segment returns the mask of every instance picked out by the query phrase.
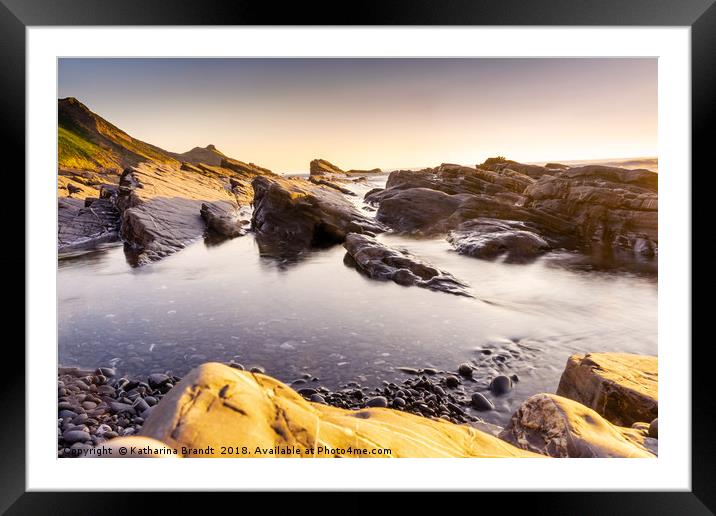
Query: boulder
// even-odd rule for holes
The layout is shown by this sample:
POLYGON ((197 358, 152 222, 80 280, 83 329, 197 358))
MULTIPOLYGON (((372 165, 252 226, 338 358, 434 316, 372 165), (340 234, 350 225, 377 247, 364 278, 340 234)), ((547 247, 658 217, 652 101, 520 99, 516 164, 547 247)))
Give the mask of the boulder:
POLYGON ((252 184, 254 191, 254 209, 251 221, 252 227, 263 254, 284 256, 314 247, 342 243, 348 233, 380 232, 384 229, 374 221, 364 215, 343 195, 331 188, 313 184, 307 180, 260 176, 253 180, 252 184))
POLYGON ((420 287, 462 296, 473 297, 469 291, 469 287, 450 274, 422 261, 406 252, 392 249, 380 243, 374 237, 352 233, 347 236, 344 246, 358 269, 373 279, 390 280, 402 285, 408 286, 413 285, 420 287))
POLYGON ((504 255, 506 263, 525 263, 531 261, 550 249, 550 244, 529 225, 525 222, 484 218, 478 218, 464 222, 455 230, 450 233, 447 239, 453 246, 458 253, 484 259, 493 259, 504 255))
POLYGON ((577 402, 553 394, 537 394, 527 399, 513 415, 509 423, 499 435, 500 438, 520 448, 553 457, 586 458, 602 458, 625 457, 654 458, 657 453, 657 440, 644 436, 642 432, 635 429, 618 427, 612 424, 591 409, 577 402))
POLYGON ((119 237, 120 215, 111 199, 97 199, 83 200, 66 197, 59 197, 58 202, 58 252, 66 251, 95 245, 99 243, 117 241, 119 237))
POLYGON ((239 209, 236 203, 225 201, 210 202, 202 203, 200 212, 207 225, 207 229, 223 237, 232 238, 244 235, 246 232, 242 226, 239 209))
POLYGON ((352 191, 346 188, 341 186, 335 182, 330 181, 320 178, 320 176, 310 176, 309 181, 314 184, 326 186, 346 195, 355 196, 356 194, 352 191))
POLYGON ((370 408, 354 411, 309 402, 285 384, 262 374, 253 374, 216 363, 208 363, 195 368, 165 396, 145 422, 139 436, 155 439, 186 457, 198 456, 221 457, 221 447, 230 444, 235 448, 246 447, 246 455, 232 455, 242 457, 537 457, 541 456, 516 447, 489 434, 468 426, 430 419, 387 408, 370 408), (387 454, 360 453, 364 450, 389 449, 387 454), (203 450, 202 456, 193 452, 203 450))
POLYGON ((577 401, 593 409, 607 420, 619 426, 630 426, 636 422, 650 422, 658 417, 658 357, 618 353, 590 353, 585 355, 576 354, 569 357, 566 367, 560 379, 557 394, 577 401))

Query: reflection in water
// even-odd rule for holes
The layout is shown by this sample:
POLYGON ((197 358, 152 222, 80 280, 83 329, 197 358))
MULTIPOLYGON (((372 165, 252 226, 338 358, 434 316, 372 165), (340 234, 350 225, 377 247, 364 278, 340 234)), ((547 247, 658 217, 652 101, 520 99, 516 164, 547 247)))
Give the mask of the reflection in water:
POLYGON ((395 368, 405 366, 454 370, 458 364, 471 359, 480 370, 475 388, 484 388, 490 376, 501 372, 518 375, 519 381, 512 392, 495 400, 498 411, 478 414, 488 421, 504 424, 511 413, 527 396, 540 391, 554 392, 567 357, 574 352, 616 351, 657 354, 657 288, 655 275, 568 269, 560 265, 564 254, 552 253, 530 264, 520 265, 478 260, 455 253, 443 238, 417 240, 393 235, 380 235, 380 241, 407 251, 443 269, 470 285, 477 300, 369 279, 344 263, 345 252, 341 245, 306 253, 289 267, 280 266, 272 259, 261 257, 252 234, 213 246, 200 241, 157 263, 134 269, 127 262, 121 245, 63 258, 59 261, 59 363, 92 367, 114 363, 121 373, 140 374, 170 370, 181 376, 200 362, 237 360, 247 366, 262 365, 273 376, 288 382, 307 372, 320 378, 320 383, 332 389, 354 379, 371 388, 386 380, 407 378, 395 368))

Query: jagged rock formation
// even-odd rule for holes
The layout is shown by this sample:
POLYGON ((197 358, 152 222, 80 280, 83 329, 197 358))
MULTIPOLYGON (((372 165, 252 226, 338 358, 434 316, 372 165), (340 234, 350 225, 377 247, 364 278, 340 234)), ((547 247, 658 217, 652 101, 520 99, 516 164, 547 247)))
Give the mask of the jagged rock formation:
POLYGON ((520 448, 553 457, 588 458, 629 457, 654 458, 657 453, 657 440, 645 436, 637 430, 619 427, 611 424, 590 408, 569 399, 550 394, 536 394, 526 400, 514 414, 506 428, 499 434, 500 438, 520 448))
POLYGON ((310 175, 313 176, 331 175, 336 174, 340 175, 345 174, 343 170, 331 163, 326 160, 318 158, 320 159, 315 159, 310 162, 310 175))
POLYGON ((612 423, 622 426, 630 426, 636 422, 650 422, 658 417, 658 357, 620 353, 591 353, 584 355, 572 355, 569 359, 560 380, 557 394, 577 401, 593 409, 612 423))
POLYGON ((117 240, 119 236, 119 213, 111 200, 104 199, 88 198, 84 200, 69 198, 59 198, 58 203, 58 251, 65 251, 93 245, 100 243, 117 240))
POLYGON ((333 189, 313 184, 307 180, 260 176, 253 180, 252 185, 255 193, 252 226, 263 254, 282 256, 292 254, 311 247, 342 243, 348 233, 380 232, 382 228, 372 220, 362 214, 342 195, 333 189))
POLYGON ((241 371, 215 363, 207 363, 193 370, 162 399, 143 426, 141 436, 155 439, 177 450, 213 447, 215 451, 208 456, 220 456, 220 445, 228 443, 248 448, 246 457, 263 457, 282 456, 268 453, 275 448, 297 450, 288 457, 385 457, 385 455, 360 455, 355 449, 390 449, 389 457, 540 457, 530 452, 519 449, 493 436, 470 427, 422 417, 386 408, 369 408, 356 411, 345 410, 307 401, 288 386, 268 376, 241 371))
POLYGON ((448 273, 421 261, 407 252, 392 249, 382 244, 372 237, 358 234, 348 234, 344 246, 358 269, 374 279, 393 281, 398 284, 408 286, 413 285, 424 288, 463 296, 472 297, 467 286, 448 273))
MULTIPOLYGON (((636 257, 654 257, 658 247, 657 219, 658 215, 657 173, 646 170, 632 170, 596 165, 572 168, 550 164, 552 168, 522 164, 502 158, 492 158, 475 168, 451 164, 418 171, 404 170, 391 173, 384 189, 375 189, 366 194, 365 201, 378 207, 376 219, 400 232, 442 233, 458 229, 459 240, 472 239, 466 230, 472 227, 478 231, 472 240, 480 240, 481 223, 469 224, 465 222, 484 217, 528 224, 534 236, 502 237, 500 246, 506 250, 512 245, 520 246, 530 241, 536 245, 539 237, 546 242, 558 241, 560 246, 572 248, 590 248, 595 247, 627 251, 636 257)), ((458 250, 475 255, 473 245, 458 246, 458 250)))

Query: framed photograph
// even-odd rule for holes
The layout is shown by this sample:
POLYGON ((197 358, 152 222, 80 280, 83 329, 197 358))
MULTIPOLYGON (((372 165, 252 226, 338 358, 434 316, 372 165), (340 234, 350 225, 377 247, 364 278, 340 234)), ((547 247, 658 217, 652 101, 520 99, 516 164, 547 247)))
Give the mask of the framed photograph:
POLYGON ((93 514, 99 505, 125 511, 120 491, 482 491, 481 496, 510 497, 511 508, 563 514, 714 514, 709 345, 691 342, 692 167, 705 167, 706 127, 713 118, 716 12, 711 0, 652 5, 648 1, 607 2, 371 3, 349 18, 337 5, 314 4, 286 9, 168 1, 104 6, 90 1, 3 0, 0 12, 6 80, 2 105, 10 170, 24 170, 25 234, 25 305, 8 304, 9 320, 25 318, 25 346, 6 375, 2 504, 8 514, 93 514))

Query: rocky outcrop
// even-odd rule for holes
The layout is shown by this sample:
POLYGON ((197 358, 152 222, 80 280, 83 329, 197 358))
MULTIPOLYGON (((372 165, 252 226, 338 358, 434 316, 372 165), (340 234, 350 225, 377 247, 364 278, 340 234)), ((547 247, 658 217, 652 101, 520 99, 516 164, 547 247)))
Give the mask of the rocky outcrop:
POLYGON ((342 169, 331 163, 326 160, 318 158, 320 159, 315 159, 310 162, 310 176, 314 176, 335 175, 333 174, 342 175, 345 173, 342 169))
POLYGON ((647 437, 637 430, 613 425, 591 409, 579 403, 559 396, 548 394, 537 394, 527 399, 513 415, 507 427, 499 434, 500 438, 520 448, 553 457, 588 458, 630 457, 653 458, 657 455, 657 440, 647 437))
POLYGON ((226 201, 202 202, 200 213, 206 224, 208 230, 220 236, 228 238, 233 238, 244 235, 246 231, 243 227, 240 216, 239 209, 235 203, 226 201))
POLYGON ((228 169, 240 175, 250 179, 259 175, 276 176, 271 170, 252 163, 247 163, 231 158, 225 157, 221 160, 220 165, 223 168, 228 169))
POLYGON ((653 257, 658 251, 658 174, 647 170, 632 170, 594 165, 569 169, 544 176, 524 190, 524 194, 528 199, 526 206, 535 213, 540 223, 547 229, 558 229, 551 223, 556 219, 573 225, 575 236, 581 245, 589 247, 596 245, 614 249, 628 250, 638 256, 653 257), (546 214, 550 219, 539 217, 546 214))
POLYGON ((326 186, 346 195, 355 196, 356 194, 351 190, 347 188, 341 186, 335 182, 330 181, 323 179, 319 176, 310 176, 309 181, 314 184, 326 186))
POLYGON ((449 234, 447 239, 460 254, 486 259, 494 259, 503 255, 507 263, 526 263, 533 260, 550 249, 550 244, 542 237, 537 234, 531 226, 524 222, 483 218, 477 218, 463 223, 454 231, 449 234))
POLYGON ((201 216, 202 203, 218 201, 236 205, 233 194, 217 179, 172 167, 147 163, 127 169, 121 177, 117 205, 122 212, 121 221, 121 235, 128 247, 130 261, 135 265, 142 265, 169 255, 181 249, 204 233, 206 225, 201 216))
POLYGON ((281 256, 298 252, 316 246, 324 246, 343 242, 348 233, 380 232, 384 229, 374 221, 362 214, 342 194, 330 188, 313 184, 307 180, 260 176, 254 179, 252 183, 254 191, 254 209, 252 219, 252 227, 260 247, 264 254, 281 256))
POLYGON ((362 176, 382 174, 383 173, 382 169, 378 168, 371 169, 351 169, 346 171, 345 174, 351 176, 362 176))
POLYGON ((568 360, 558 386, 557 394, 577 401, 593 409, 609 421, 620 426, 630 426, 636 422, 648 423, 657 418, 658 414, 658 361, 657 357, 619 353, 591 353, 584 355, 572 355, 568 360))
POLYGON ((472 297, 467 286, 448 273, 421 261, 407 252, 392 249, 382 244, 372 237, 358 234, 348 234, 344 246, 358 269, 374 279, 383 280, 390 280, 401 285, 409 286, 411 285, 462 296, 472 297))
MULTIPOLYGON (((198 456, 195 451, 204 450, 201 456, 222 457, 220 448, 230 442, 233 447, 245 448, 247 455, 232 455, 245 457, 540 457, 532 452, 518 448, 489 434, 467 426, 421 417, 387 408, 368 408, 355 411, 341 409, 307 401, 288 386, 268 376, 242 371, 214 363, 207 363, 193 370, 169 392, 146 420, 139 437, 155 439, 186 457, 198 456), (374 454, 372 450, 391 450, 374 454)), ((131 442, 136 438, 124 438, 124 442, 131 442)))
POLYGON ((107 199, 88 198, 84 200, 69 198, 58 198, 58 252, 81 248, 119 239, 119 227, 120 223, 119 214, 112 201, 107 199))

